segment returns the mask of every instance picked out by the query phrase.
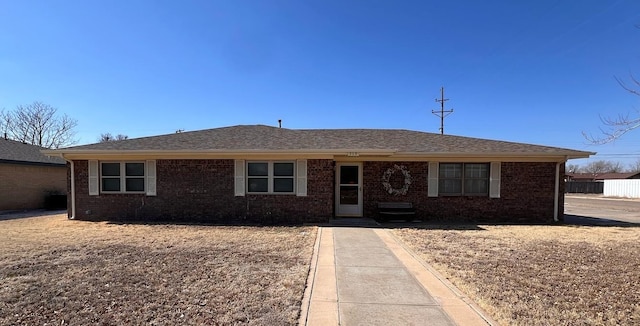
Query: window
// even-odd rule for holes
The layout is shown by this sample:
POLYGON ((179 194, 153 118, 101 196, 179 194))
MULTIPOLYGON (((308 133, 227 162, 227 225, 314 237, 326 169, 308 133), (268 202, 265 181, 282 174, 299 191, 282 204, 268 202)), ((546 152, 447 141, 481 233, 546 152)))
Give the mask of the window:
POLYGON ((485 163, 440 163, 439 168, 439 178, 438 189, 440 195, 459 196, 465 195, 468 196, 479 196, 488 195, 489 191, 489 164, 485 163))
POLYGON ((283 162, 277 161, 275 162, 247 162, 247 184, 249 193, 294 193, 294 162, 283 162))
POLYGON ((101 162, 100 165, 101 192, 111 193, 109 192, 145 192, 145 162, 101 162))

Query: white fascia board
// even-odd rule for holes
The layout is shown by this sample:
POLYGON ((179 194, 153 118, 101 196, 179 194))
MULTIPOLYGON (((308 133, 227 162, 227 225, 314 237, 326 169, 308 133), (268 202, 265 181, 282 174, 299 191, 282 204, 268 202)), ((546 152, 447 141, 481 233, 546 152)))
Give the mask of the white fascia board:
POLYGON ((405 157, 409 158, 413 157, 430 158, 492 158, 525 158, 529 159, 534 158, 544 158, 549 159, 566 161, 567 159, 586 158, 597 153, 591 152, 582 152, 578 151, 572 152, 566 152, 561 152, 550 153, 542 152, 481 152, 459 153, 441 152, 435 153, 413 152, 399 152, 394 155, 394 157, 405 157))
POLYGON ((477 160, 524 161, 552 161, 563 162, 569 159, 586 158, 597 153, 592 152, 570 151, 564 151, 552 153, 540 152, 473 152, 469 153, 451 152, 438 152, 434 153, 424 152, 398 152, 394 150, 367 149, 311 150, 200 150, 196 151, 184 150, 168 150, 164 151, 152 150, 129 150, 125 151, 103 150, 42 150, 43 155, 62 157, 70 159, 121 158, 205 158, 214 159, 267 157, 320 158, 330 159, 339 157, 351 160, 410 160, 423 161, 428 160, 443 161, 456 159, 477 160))
POLYGON ((64 153, 60 151, 56 150, 47 149, 45 150, 40 150, 40 152, 44 155, 51 157, 59 157, 63 158, 64 157, 64 153))
POLYGON ((135 150, 125 151, 103 150, 70 150, 66 151, 62 150, 52 151, 53 155, 76 159, 103 158, 166 158, 207 158, 211 159, 238 158, 271 157, 308 158, 324 158, 331 159, 337 156, 389 156, 393 155, 393 151, 369 150, 356 149, 352 150, 271 150, 201 150, 197 151, 179 150, 162 151, 154 150, 135 150))

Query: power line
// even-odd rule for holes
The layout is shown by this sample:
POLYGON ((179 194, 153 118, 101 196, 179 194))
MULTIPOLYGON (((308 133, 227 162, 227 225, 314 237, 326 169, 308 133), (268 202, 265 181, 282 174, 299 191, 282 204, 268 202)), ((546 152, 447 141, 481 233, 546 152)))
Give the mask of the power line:
POLYGON ((628 157, 640 157, 640 153, 630 154, 612 154, 602 153, 604 154, 597 153, 597 154, 593 156, 604 157, 621 157, 619 158, 628 157))

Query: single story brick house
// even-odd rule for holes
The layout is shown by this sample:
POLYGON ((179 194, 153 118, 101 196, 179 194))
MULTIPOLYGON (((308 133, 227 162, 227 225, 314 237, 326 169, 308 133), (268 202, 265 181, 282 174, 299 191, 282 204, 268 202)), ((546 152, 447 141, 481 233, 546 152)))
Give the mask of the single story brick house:
POLYGON ((321 129, 297 130, 258 125, 235 126, 102 143, 45 151, 49 155, 58 155, 69 162, 69 218, 91 220, 154 219, 211 222, 304 223, 326 222, 335 217, 377 217, 379 202, 411 202, 418 217, 427 220, 527 221, 544 222, 562 219, 563 213, 565 161, 575 158, 586 158, 595 153, 552 147, 403 130, 379 129, 321 129))
POLYGON ((0 211, 39 209, 47 206, 46 200, 52 194, 65 194, 67 190, 67 171, 66 162, 58 157, 47 157, 40 152, 45 148, 0 137, 0 211))

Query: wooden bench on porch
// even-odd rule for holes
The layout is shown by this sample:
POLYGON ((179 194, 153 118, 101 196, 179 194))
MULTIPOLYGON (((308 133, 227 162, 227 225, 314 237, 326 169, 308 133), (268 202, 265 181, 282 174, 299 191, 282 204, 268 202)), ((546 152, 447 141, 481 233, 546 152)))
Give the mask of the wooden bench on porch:
POLYGON ((402 218, 408 221, 412 220, 416 213, 411 202, 378 202, 378 210, 380 218, 383 221, 402 218))

